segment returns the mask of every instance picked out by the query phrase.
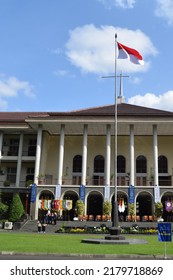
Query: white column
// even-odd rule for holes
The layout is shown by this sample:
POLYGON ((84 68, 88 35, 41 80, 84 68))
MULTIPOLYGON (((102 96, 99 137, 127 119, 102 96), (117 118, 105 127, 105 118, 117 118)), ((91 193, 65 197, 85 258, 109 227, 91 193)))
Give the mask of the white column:
POLYGON ((20 135, 19 147, 18 154, 17 168, 16 179, 16 187, 19 187, 20 185, 21 168, 22 163, 22 159, 23 143, 23 131, 20 135))
POLYGON ((38 127, 37 135, 37 139, 36 154, 35 170, 34 179, 34 181, 37 185, 38 183, 38 177, 40 170, 41 155, 41 151, 42 137, 42 127, 40 124, 38 127))
POLYGON ((65 125, 61 125, 60 137, 59 152, 59 159, 58 174, 58 184, 61 185, 62 185, 63 168, 64 156, 64 146, 65 130, 65 125))
POLYGON ((87 135, 88 127, 85 123, 83 131, 83 149, 82 164, 82 179, 81 181, 82 185, 86 185, 86 181, 87 169, 87 135))
POLYGON ((107 125, 106 136, 106 168, 105 172, 106 170, 105 179, 105 184, 106 186, 110 186, 110 172, 111 156, 111 126, 109 125, 107 125))
POLYGON ((157 129, 157 125, 153 125, 153 145, 154 161, 154 185, 157 186, 159 185, 158 178, 158 144, 157 129))
POLYGON ((130 185, 134 186, 134 172, 135 174, 134 165, 134 125, 130 125, 130 185))

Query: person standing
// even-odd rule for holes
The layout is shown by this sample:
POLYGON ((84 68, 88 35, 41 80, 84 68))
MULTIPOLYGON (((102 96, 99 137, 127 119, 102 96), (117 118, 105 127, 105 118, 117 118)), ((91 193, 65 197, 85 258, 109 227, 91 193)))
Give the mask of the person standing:
POLYGON ((37 223, 38 233, 41 233, 42 226, 39 220, 37 223))

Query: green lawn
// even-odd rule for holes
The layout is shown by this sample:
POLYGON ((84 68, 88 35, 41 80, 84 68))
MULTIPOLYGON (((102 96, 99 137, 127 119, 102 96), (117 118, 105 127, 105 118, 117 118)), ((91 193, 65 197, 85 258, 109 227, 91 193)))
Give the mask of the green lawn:
MULTIPOLYGON (((38 252, 66 254, 73 254, 77 253, 82 254, 129 254, 152 255, 164 255, 164 243, 158 241, 157 235, 132 235, 127 237, 144 239, 148 241, 148 244, 128 245, 115 245, 95 244, 91 244, 81 243, 81 240, 87 238, 104 238, 104 236, 97 235, 73 234, 46 234, 12 233, 8 233, 0 232, 0 251, 26 252, 38 252)), ((173 255, 173 246, 172 242, 167 242, 167 255, 173 255)))

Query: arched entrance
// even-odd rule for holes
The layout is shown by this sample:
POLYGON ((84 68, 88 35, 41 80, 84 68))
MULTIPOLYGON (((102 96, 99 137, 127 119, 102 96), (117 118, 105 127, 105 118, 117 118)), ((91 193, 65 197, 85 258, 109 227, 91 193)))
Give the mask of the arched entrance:
POLYGON ((79 198, 77 193, 73 191, 69 190, 70 191, 66 191, 63 196, 63 200, 72 200, 72 209, 68 211, 69 210, 63 210, 63 220, 73 220, 75 213, 75 208, 76 202, 79 198))
POLYGON ((143 221, 144 221, 145 218, 144 218, 146 215, 146 221, 148 216, 153 216, 153 199, 152 195, 148 192, 142 191, 137 195, 136 202, 136 216, 140 216, 140 220, 143 221))
POLYGON ((103 196, 100 192, 96 191, 91 191, 93 192, 90 192, 87 198, 87 215, 93 215, 95 220, 95 217, 98 215, 102 215, 103 211, 103 196))
MULTIPOLYGON (((122 222, 126 220, 126 217, 128 214, 127 208, 128 202, 127 194, 121 191, 118 191, 117 194, 118 211, 118 217, 120 222, 122 222)), ((111 217, 113 217, 114 213, 114 205, 115 195, 113 195, 111 200, 112 206, 111 217)))
POLYGON ((163 214, 162 216, 164 220, 164 222, 173 222, 173 192, 165 192, 162 196, 161 201, 163 205, 163 214))
POLYGON ((38 214, 38 220, 40 221, 44 221, 48 210, 52 211, 51 210, 52 206, 52 200, 54 200, 54 195, 51 191, 47 190, 44 190, 40 192, 39 197, 38 214))

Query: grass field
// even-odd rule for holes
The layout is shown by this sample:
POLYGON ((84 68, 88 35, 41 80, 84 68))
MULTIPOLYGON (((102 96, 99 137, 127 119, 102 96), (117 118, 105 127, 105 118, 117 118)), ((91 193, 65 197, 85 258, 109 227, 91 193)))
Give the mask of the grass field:
MULTIPOLYGON (((164 255, 164 242, 159 242, 157 235, 132 235, 127 237, 144 239, 148 241, 148 244, 126 245, 115 245, 95 244, 91 244, 81 243, 81 240, 87 238, 94 238, 98 237, 101 238, 101 235, 69 234, 46 234, 14 233, 8 233, 0 232, 0 251, 26 252, 33 253, 33 252, 42 253, 47 253, 70 254, 129 254, 152 255, 164 255)), ((173 255, 173 246, 172 242, 167 242, 167 255, 173 255)))

